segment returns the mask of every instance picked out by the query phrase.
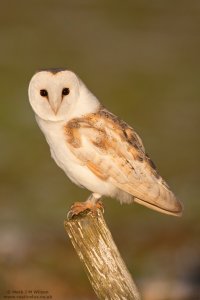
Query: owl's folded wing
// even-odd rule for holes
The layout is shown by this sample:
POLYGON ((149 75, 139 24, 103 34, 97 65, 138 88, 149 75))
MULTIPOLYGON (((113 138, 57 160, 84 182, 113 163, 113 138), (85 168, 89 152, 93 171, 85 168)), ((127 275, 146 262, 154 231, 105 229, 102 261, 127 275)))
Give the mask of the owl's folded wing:
POLYGON ((162 178, 158 174, 153 163, 146 154, 140 138, 131 127, 108 112, 104 110, 104 113, 94 114, 89 115, 83 118, 74 119, 67 123, 65 127, 66 140, 71 150, 75 156, 99 178, 110 182, 115 186, 124 191, 134 196, 134 200, 139 203, 156 210, 169 214, 176 215, 180 215, 182 211, 182 207, 180 202, 176 198, 162 178))

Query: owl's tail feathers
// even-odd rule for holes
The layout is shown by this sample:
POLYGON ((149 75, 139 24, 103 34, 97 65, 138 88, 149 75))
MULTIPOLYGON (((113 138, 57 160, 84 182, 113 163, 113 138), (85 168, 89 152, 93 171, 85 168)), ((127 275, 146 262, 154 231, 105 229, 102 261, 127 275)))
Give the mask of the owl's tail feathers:
POLYGON ((176 198, 174 198, 173 202, 173 204, 171 200, 170 207, 167 208, 167 207, 166 203, 164 204, 166 205, 162 205, 162 202, 165 202, 167 201, 163 199, 162 199, 156 202, 158 203, 152 203, 151 201, 139 199, 140 198, 134 198, 134 200, 135 202, 145 206, 156 211, 166 214, 180 217, 182 216, 183 208, 183 206, 181 202, 176 198))
POLYGON ((134 201, 147 207, 152 209, 169 215, 180 216, 182 215, 183 207, 182 203, 178 200, 169 188, 164 181, 160 182, 155 182, 151 184, 141 184, 137 186, 136 185, 128 184, 129 185, 123 184, 118 184, 118 187, 127 192, 133 196, 134 196, 134 201))
POLYGON ((137 197, 133 200, 136 202, 152 209, 166 214, 177 216, 181 216, 183 211, 183 206, 182 204, 175 196, 164 181, 163 179, 163 181, 156 184, 155 184, 153 188, 151 188, 145 192, 145 190, 143 190, 143 195, 140 196, 142 197, 135 196, 137 197))

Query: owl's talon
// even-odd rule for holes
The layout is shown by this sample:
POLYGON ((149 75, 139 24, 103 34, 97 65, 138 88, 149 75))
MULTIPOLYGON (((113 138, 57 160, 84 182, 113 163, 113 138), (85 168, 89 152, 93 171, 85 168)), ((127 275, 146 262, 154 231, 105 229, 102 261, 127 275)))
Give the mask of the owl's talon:
POLYGON ((100 201, 96 202, 95 206, 97 211, 97 209, 99 209, 103 212, 101 213, 104 213, 104 209, 103 202, 99 200, 100 201))
POLYGON ((97 214, 98 209, 100 209, 103 213, 104 211, 103 203, 100 201, 95 202, 95 203, 91 201, 86 201, 84 202, 76 202, 71 206, 70 210, 67 215, 67 219, 69 220, 79 215, 80 214, 82 214, 87 211, 91 211, 93 214, 97 214))

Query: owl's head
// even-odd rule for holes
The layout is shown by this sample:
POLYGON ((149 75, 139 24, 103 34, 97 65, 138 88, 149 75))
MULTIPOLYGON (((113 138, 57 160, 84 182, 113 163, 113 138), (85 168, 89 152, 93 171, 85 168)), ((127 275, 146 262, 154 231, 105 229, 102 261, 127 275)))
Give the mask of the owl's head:
POLYGON ((29 85, 29 100, 32 107, 36 115, 44 120, 51 121, 60 121, 68 119, 72 117, 77 117, 86 111, 87 113, 87 108, 92 107, 98 101, 89 91, 78 77, 72 71, 64 70, 51 69, 37 72, 32 78, 29 85))

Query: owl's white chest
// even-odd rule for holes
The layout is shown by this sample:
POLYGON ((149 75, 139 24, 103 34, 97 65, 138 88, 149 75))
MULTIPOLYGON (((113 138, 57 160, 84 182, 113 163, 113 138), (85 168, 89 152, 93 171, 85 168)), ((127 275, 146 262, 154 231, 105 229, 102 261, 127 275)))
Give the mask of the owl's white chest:
POLYGON ((57 164, 66 174, 73 182, 79 186, 84 187, 93 192, 106 195, 113 195, 113 189, 110 184, 103 181, 97 177, 79 160, 75 157, 69 148, 66 139, 64 132, 64 126, 66 122, 63 121, 59 122, 48 122, 36 117, 37 122, 40 128, 44 134, 48 143, 50 147, 51 155, 57 164))
POLYGON ((81 185, 81 183, 77 181, 76 175, 77 171, 77 167, 81 164, 80 163, 67 147, 67 143, 64 134, 64 122, 48 122, 36 117, 37 122, 40 128, 44 134, 49 145, 51 154, 52 157, 60 168, 64 170, 64 171, 71 180, 75 183, 79 185, 81 185))

